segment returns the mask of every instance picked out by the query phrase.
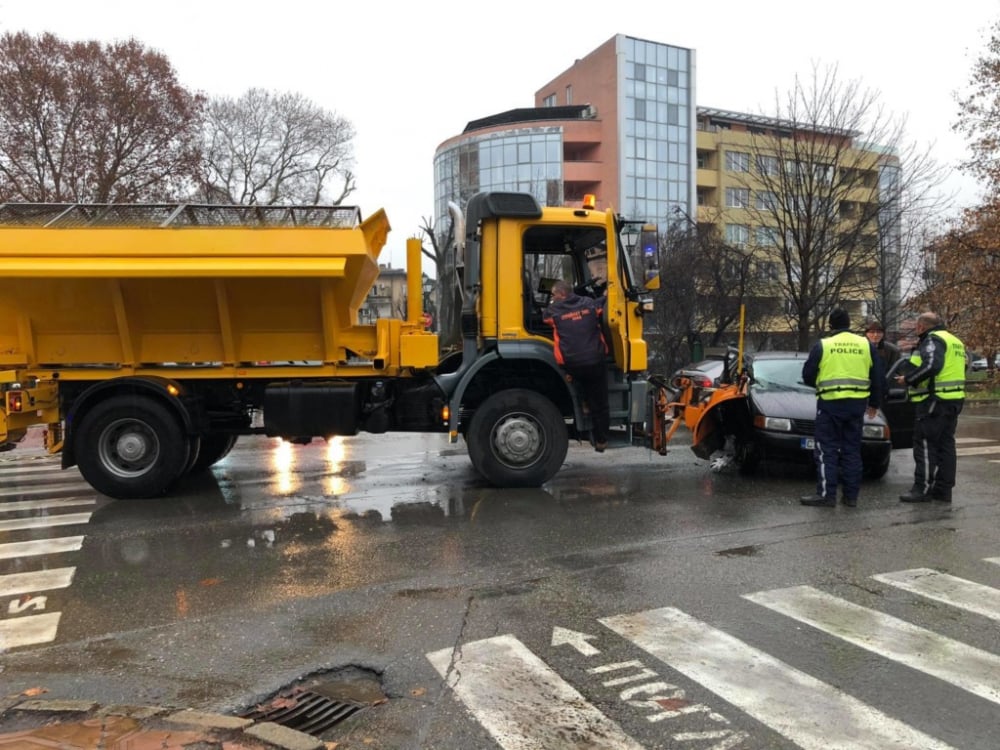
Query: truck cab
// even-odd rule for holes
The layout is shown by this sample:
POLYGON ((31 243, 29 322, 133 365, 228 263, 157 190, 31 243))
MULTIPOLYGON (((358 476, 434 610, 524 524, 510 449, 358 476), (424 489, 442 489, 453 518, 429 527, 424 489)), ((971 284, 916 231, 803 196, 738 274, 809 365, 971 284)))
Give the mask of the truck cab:
POLYGON ((459 433, 465 435, 474 466, 493 484, 535 486, 551 478, 564 460, 570 439, 586 440, 591 424, 585 403, 553 355, 552 330, 543 320, 552 284, 559 279, 572 283, 577 293, 603 299, 603 329, 609 349, 607 364, 613 443, 632 444, 635 427, 644 421, 648 387, 642 375, 646 367, 646 343, 642 335, 642 313, 651 307, 644 289, 637 283, 629 250, 621 242, 621 220, 610 211, 596 211, 592 199, 579 208, 541 207, 530 195, 515 193, 483 193, 470 199, 461 254, 464 258, 463 357, 458 371, 439 377, 443 390, 450 395, 450 430, 453 440, 459 433))

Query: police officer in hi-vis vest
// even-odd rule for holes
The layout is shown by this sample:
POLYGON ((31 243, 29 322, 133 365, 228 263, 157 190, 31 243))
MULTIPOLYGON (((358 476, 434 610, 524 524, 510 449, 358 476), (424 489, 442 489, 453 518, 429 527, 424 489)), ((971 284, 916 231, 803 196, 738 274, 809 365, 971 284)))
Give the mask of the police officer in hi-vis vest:
POLYGON ((866 337, 849 332, 850 318, 845 310, 837 308, 831 312, 828 322, 831 333, 813 346, 803 366, 803 383, 816 387, 817 401, 814 455, 817 473, 816 495, 801 498, 802 505, 831 507, 836 505, 838 482, 841 486, 844 505, 856 507, 862 476, 862 434, 865 415, 874 418, 881 403, 883 374, 882 362, 873 345, 866 337))
POLYGON ((899 498, 904 502, 951 501, 956 475, 956 458, 955 435, 958 417, 964 405, 966 356, 964 343, 946 329, 940 316, 930 311, 919 314, 916 323, 918 343, 909 360, 914 367, 908 374, 896 376, 897 384, 909 386, 909 398, 916 406, 913 440, 914 480, 913 487, 899 498))

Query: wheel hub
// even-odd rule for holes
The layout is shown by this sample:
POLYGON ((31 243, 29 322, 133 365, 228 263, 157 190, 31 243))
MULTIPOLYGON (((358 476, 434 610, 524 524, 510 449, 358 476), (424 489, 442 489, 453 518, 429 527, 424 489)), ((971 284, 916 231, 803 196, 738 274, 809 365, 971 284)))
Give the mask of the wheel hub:
POLYGON ((139 460, 149 451, 149 446, 144 436, 136 433, 127 433, 119 437, 116 443, 115 449, 117 454, 124 460, 130 462, 134 462, 139 460))
POLYGON ((494 444, 498 455, 506 464, 522 466, 535 460, 539 452, 542 440, 541 432, 535 422, 523 416, 508 418, 496 428, 494 444))

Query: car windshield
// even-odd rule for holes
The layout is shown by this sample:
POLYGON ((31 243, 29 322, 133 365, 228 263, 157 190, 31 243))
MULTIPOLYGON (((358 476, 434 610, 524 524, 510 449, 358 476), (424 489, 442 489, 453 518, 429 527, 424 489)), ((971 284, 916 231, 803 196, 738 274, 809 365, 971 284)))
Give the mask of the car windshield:
POLYGON ((791 390, 812 393, 815 389, 802 383, 802 368, 804 360, 795 358, 787 359, 768 358, 755 360, 753 364, 753 383, 756 388, 767 390, 791 390))

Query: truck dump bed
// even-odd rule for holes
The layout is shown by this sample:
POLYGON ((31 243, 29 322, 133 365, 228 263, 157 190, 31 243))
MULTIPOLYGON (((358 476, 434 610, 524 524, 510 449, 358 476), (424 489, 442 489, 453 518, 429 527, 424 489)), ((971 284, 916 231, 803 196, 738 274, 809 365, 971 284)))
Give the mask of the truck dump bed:
MULTIPOLYGON (((201 205, 76 205, 0 204, 0 369, 146 368, 158 366, 247 367, 257 363, 306 361, 333 368, 370 360, 383 367, 399 366, 399 333, 422 334, 400 321, 379 321, 379 325, 358 325, 358 312, 379 273, 378 258, 391 226, 381 210, 362 222, 356 207, 276 207, 201 205)), ((424 333, 419 346, 409 346, 411 366, 437 362, 436 337, 424 333)))

